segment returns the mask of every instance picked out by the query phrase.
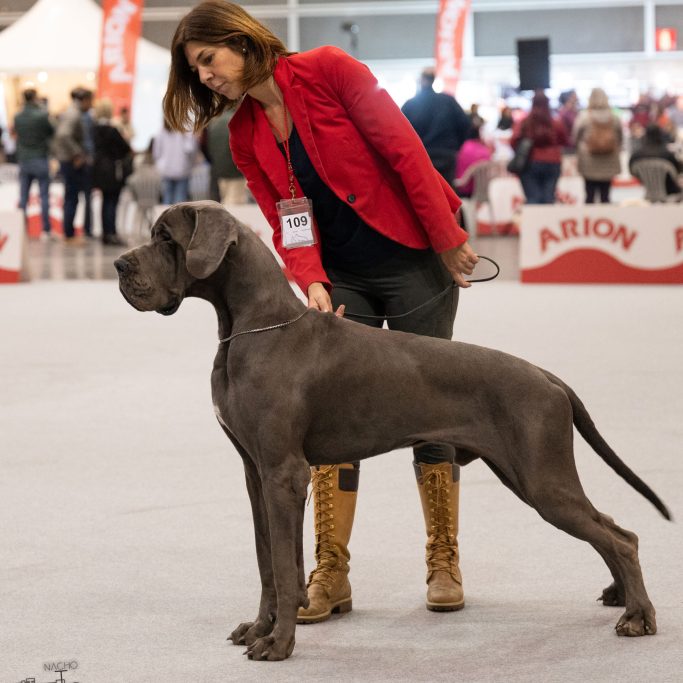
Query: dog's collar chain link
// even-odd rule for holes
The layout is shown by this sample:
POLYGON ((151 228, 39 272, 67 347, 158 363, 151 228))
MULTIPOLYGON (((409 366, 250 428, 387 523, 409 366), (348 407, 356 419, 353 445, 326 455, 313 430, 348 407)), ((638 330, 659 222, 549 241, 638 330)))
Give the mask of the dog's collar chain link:
POLYGON ((235 333, 224 339, 219 339, 219 343, 226 343, 239 336, 249 334, 263 332, 285 327, 296 322, 304 316, 310 309, 306 308, 300 315, 293 319, 284 322, 269 326, 247 330, 235 333))

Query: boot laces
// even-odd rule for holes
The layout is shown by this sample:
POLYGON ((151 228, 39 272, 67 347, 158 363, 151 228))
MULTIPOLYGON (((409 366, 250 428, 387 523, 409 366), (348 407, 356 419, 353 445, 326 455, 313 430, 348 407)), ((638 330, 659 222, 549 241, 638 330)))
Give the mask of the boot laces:
POLYGON ((450 496, 451 482, 450 473, 439 470, 433 470, 424 476, 424 484, 428 497, 430 509, 430 530, 427 545, 427 564, 430 572, 439 570, 447 572, 457 579, 458 575, 458 551, 455 534, 454 521, 452 517, 450 496))
POLYGON ((333 504, 329 501, 333 497, 332 490, 334 485, 333 478, 335 471, 335 466, 321 466, 313 470, 311 496, 315 493, 314 500, 315 554, 316 566, 309 575, 308 585, 314 583, 320 583, 330 590, 334 579, 335 569, 338 560, 334 542, 333 504))

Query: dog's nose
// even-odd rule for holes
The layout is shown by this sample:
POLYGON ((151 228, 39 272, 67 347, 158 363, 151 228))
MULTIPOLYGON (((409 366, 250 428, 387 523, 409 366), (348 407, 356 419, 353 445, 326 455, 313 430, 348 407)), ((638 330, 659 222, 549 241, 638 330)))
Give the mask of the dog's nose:
POLYGON ((114 266, 119 274, 122 275, 126 273, 130 270, 130 263, 126 259, 122 258, 118 258, 118 259, 114 261, 114 266))

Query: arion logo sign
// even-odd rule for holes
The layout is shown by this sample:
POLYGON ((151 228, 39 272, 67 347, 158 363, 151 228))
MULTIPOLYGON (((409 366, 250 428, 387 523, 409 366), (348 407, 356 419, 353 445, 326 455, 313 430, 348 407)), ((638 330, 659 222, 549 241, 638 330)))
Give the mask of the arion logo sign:
POLYGON ((539 235, 541 252, 546 252, 551 244, 562 244, 563 242, 577 240, 583 238, 589 238, 600 241, 605 241, 616 246, 626 252, 632 247, 639 235, 638 231, 622 223, 616 223, 607 217, 594 218, 584 215, 581 219, 569 218, 559 221, 559 225, 542 228, 539 235))
POLYGON ((525 207, 523 211, 520 247, 520 266, 524 282, 651 282, 670 283, 683 282, 683 229, 680 208, 672 206, 625 207, 593 205, 572 206, 525 207))
POLYGON ((103 19, 98 92, 98 98, 108 98, 113 102, 116 112, 123 106, 131 107, 137 45, 141 30, 141 17, 143 0, 103 0, 103 19))
POLYGON ((443 91, 453 94, 459 79, 463 49, 464 31, 472 0, 440 0, 439 12, 437 18, 436 41, 436 67, 437 75, 443 80, 443 91))

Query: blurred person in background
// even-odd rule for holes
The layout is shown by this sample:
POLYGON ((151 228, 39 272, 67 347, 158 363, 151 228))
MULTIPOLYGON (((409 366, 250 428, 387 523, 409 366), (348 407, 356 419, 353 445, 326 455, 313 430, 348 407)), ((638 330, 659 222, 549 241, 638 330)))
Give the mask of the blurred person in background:
POLYGON ((120 246, 126 244, 116 234, 116 217, 119 198, 126 176, 124 165, 125 160, 131 158, 131 147, 111 121, 112 113, 112 103, 104 98, 95 104, 95 123, 93 132, 94 144, 93 186, 101 190, 102 198, 101 214, 102 218, 102 242, 106 245, 116 245, 120 246))
POLYGON ((89 113, 92 105, 92 92, 84 88, 76 88, 71 93, 72 104, 59 119, 54 140, 54 152, 60 163, 61 174, 64 182, 64 215, 63 219, 65 244, 77 246, 82 244, 82 238, 75 236, 74 223, 80 193, 84 195, 85 210, 84 231, 86 236, 90 236, 92 223, 91 200, 92 168, 94 149, 92 134, 93 123, 89 113))
MULTIPOLYGON (((470 167, 481 162, 490 160, 492 156, 492 148, 484 142, 481 137, 481 127, 472 126, 467 134, 467 138, 463 144, 458 154, 456 164, 456 179, 462 178, 470 167)), ((457 185, 457 193, 462 197, 471 197, 474 189, 474 181, 473 179, 464 185, 457 185)))
POLYGON ((574 128, 574 124, 579 112, 579 99, 574 89, 561 92, 558 98, 559 106, 557 113, 560 120, 565 124, 568 134, 571 134, 574 128))
POLYGON ((606 92, 600 88, 594 88, 590 95, 587 108, 578 115, 574 125, 573 138, 577 149, 578 171, 585 181, 586 204, 595 203, 595 198, 598 193, 602 203, 609 203, 612 179, 621 172, 620 154, 623 142, 623 133, 620 119, 611 110, 606 92))
POLYGON ((552 116, 547 96, 541 91, 537 91, 533 98, 530 113, 515 126, 510 145, 515 149, 522 138, 529 138, 532 142, 530 161, 520 177, 527 204, 552 204, 555 200, 555 191, 561 170, 562 150, 568 144, 569 140, 564 124, 552 116))
POLYGON ((242 204, 247 202, 246 181, 233 160, 229 145, 229 133, 228 124, 234 112, 228 110, 211 120, 203 131, 200 145, 203 153, 210 165, 210 198, 221 203, 230 204, 242 204))
POLYGON ((35 179, 38 183, 40 195, 43 235, 46 239, 52 234, 49 213, 49 188, 50 182, 49 159, 49 148, 55 131, 47 111, 40 106, 36 90, 28 89, 23 92, 24 108, 15 116, 13 130, 17 146, 16 150, 19 167, 20 191, 20 208, 26 213, 31 185, 35 179))
POLYGON ((172 131, 165 120, 163 127, 155 137, 153 143, 153 157, 157 168, 162 178, 162 202, 168 205, 188 201, 189 195, 189 181, 198 151, 198 144, 194 134, 187 132, 172 131))
POLYGON ((514 120, 512 115, 512 111, 509 106, 505 105, 501 110, 498 122, 496 126, 497 130, 507 131, 512 129, 514 124, 514 120))
POLYGON ((118 116, 112 119, 112 124, 118 131, 131 148, 130 154, 122 161, 125 179, 134 171, 134 160, 135 154, 132 148, 135 135, 135 131, 132 125, 130 111, 128 107, 124 106, 120 108, 118 116))
POLYGON ((470 108, 468 115, 472 126, 477 128, 481 128, 485 125, 485 121, 479 112, 479 106, 477 103, 473 103, 470 108))
POLYGON ((450 185, 454 179, 456 154, 464 141, 471 124, 468 116, 453 96, 443 93, 437 93, 433 87, 435 76, 433 69, 424 69, 420 77, 418 94, 406 101, 401 109, 419 136, 435 168, 450 185))
MULTIPOLYGON (((683 163, 677 159, 673 152, 668 149, 664 133, 657 124, 652 123, 647 126, 644 135, 639 142, 638 146, 632 154, 629 161, 629 169, 633 175, 633 166, 634 162, 644 159, 662 159, 670 162, 678 172, 679 174, 683 173, 683 163)), ((666 181, 666 188, 667 194, 677 194, 681 192, 681 185, 668 175, 666 181)))
POLYGON ((569 143, 565 151, 572 152, 575 150, 572 137, 575 123, 579 112, 579 103, 577 95, 574 90, 569 90, 561 93, 559 97, 560 106, 558 110, 558 117, 565 127, 566 132, 569 139, 569 143))
POLYGON ((674 104, 671 105, 668 111, 671 122, 675 129, 676 140, 683 142, 683 95, 679 95, 675 100, 674 104))
POLYGON ((132 145, 133 138, 135 137, 135 131, 132 125, 130 113, 130 109, 124 105, 119 111, 118 116, 112 119, 112 123, 117 129, 126 142, 130 145, 132 145))

